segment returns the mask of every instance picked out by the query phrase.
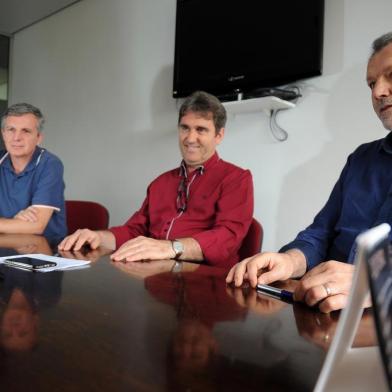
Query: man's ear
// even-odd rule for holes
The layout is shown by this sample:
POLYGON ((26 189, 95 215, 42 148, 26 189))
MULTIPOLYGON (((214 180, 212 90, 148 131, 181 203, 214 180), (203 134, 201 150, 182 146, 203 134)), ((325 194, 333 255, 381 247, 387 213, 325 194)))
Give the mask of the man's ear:
POLYGON ((42 132, 39 132, 37 136, 37 144, 39 145, 43 142, 44 136, 42 132))
POLYGON ((225 128, 222 127, 216 135, 217 144, 220 144, 224 137, 225 132, 225 128))

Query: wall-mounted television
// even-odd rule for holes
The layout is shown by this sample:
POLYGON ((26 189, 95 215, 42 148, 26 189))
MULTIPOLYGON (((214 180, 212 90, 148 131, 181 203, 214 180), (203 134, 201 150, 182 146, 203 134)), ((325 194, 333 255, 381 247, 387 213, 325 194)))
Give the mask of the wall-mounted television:
POLYGON ((295 1, 275 0, 177 0, 173 94, 175 98, 184 97, 196 90, 204 90, 223 98, 235 97, 239 92, 245 93, 265 88, 281 86, 305 78, 321 75, 322 69, 324 6, 324 0, 299 0, 295 1))

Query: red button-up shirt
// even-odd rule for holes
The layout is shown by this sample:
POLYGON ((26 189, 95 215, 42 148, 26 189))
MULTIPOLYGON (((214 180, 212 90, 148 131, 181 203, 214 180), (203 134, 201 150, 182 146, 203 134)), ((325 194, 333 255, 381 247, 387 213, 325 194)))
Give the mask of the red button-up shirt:
POLYGON ((124 242, 141 235, 157 239, 178 239, 190 237, 199 242, 206 262, 211 265, 227 267, 233 265, 239 261, 238 250, 249 228, 253 214, 253 185, 251 173, 232 164, 224 161, 216 153, 203 166, 203 170, 198 170, 190 173, 186 183, 188 187, 188 194, 185 212, 181 210, 182 199, 179 195, 179 186, 183 178, 181 167, 162 174, 149 185, 146 197, 141 208, 122 226, 110 228, 116 239, 116 246, 120 247, 124 242))

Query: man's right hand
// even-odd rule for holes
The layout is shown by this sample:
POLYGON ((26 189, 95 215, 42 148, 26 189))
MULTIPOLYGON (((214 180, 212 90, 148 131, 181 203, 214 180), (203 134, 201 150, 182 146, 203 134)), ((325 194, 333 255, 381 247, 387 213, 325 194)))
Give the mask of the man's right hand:
POLYGON ((303 253, 297 250, 291 250, 285 253, 273 253, 269 252, 261 253, 246 259, 235 265, 229 272, 226 278, 226 282, 229 283, 233 282, 238 287, 242 285, 244 278, 248 280, 252 287, 254 287, 258 284, 268 284, 276 281, 289 279, 289 278, 302 276, 306 270, 306 261, 303 253))
POLYGON ((64 238, 62 242, 58 246, 59 250, 68 251, 72 249, 77 251, 81 249, 83 245, 89 245, 92 249, 96 249, 100 246, 102 242, 102 238, 100 232, 94 231, 87 229, 79 229, 72 234, 64 238))

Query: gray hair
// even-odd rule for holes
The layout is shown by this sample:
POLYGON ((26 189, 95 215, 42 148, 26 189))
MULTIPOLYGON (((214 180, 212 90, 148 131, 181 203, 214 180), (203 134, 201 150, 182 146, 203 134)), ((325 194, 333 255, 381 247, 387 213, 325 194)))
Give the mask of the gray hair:
POLYGON ((391 43, 392 43, 392 32, 387 32, 389 33, 386 33, 374 40, 372 44, 372 51, 370 57, 371 58, 385 47, 391 43))
POLYGON ((179 111, 178 124, 180 123, 182 117, 189 112, 199 113, 204 117, 208 117, 211 112, 215 128, 215 132, 218 133, 220 129, 225 127, 227 117, 225 108, 219 100, 218 98, 206 92, 202 91, 196 91, 186 98, 181 106, 179 111))
POLYGON ((5 125, 5 121, 8 116, 21 116, 27 114, 32 114, 36 117, 38 121, 38 125, 37 127, 39 132, 43 131, 43 127, 45 119, 41 111, 36 107, 30 104, 26 103, 17 103, 12 105, 5 110, 1 117, 1 128, 3 129, 5 125))

